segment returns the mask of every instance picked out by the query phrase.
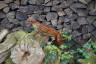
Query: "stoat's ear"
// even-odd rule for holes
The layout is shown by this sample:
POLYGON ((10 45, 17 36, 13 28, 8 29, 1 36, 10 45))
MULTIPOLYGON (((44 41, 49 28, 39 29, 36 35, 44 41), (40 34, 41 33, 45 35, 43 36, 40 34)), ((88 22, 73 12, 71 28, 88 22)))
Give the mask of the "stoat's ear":
POLYGON ((26 23, 30 24, 31 22, 32 24, 32 17, 28 17, 28 20, 27 18, 26 23))
POLYGON ((28 18, 28 21, 33 21, 31 22, 37 21, 34 17, 33 18, 32 16, 28 18))

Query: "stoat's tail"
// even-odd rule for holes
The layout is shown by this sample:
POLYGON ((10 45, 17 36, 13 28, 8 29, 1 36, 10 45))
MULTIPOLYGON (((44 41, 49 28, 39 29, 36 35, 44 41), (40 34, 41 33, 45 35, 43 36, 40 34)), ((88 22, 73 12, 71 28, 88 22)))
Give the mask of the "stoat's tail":
POLYGON ((62 43, 63 37, 60 35, 62 34, 58 34, 56 37, 57 44, 60 46, 62 43))

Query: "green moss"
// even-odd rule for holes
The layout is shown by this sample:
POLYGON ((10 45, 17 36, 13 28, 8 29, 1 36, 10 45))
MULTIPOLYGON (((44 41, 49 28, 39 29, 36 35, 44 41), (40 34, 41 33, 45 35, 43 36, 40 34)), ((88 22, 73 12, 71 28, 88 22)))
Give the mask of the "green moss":
POLYGON ((9 59, 6 59, 4 64, 15 64, 13 63, 11 58, 7 58, 9 59))
POLYGON ((79 59, 78 61, 82 64, 96 64, 96 55, 94 54, 92 54, 90 58, 84 59, 79 59))

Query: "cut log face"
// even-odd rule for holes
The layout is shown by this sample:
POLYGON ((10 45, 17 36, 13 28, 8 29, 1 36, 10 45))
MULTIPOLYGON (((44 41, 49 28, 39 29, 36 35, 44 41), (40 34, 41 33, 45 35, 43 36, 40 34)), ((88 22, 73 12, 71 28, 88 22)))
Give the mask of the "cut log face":
POLYGON ((42 61, 44 57, 45 56, 43 51, 41 47, 38 45, 39 43, 37 45, 37 42, 29 44, 27 43, 22 43, 16 46, 11 52, 11 57, 13 62, 17 64, 40 64, 42 61))

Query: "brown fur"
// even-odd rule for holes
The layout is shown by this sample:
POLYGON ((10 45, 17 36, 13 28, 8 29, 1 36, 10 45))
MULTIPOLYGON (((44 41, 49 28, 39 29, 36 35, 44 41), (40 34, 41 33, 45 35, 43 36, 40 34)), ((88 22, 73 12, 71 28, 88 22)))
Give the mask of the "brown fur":
POLYGON ((31 17, 30 16, 27 20, 27 23, 29 23, 36 26, 33 28, 37 28, 37 29, 39 32, 48 34, 54 36, 56 41, 58 45, 61 45, 62 43, 63 38, 60 33, 61 32, 59 32, 56 30, 46 25, 40 23, 36 20, 31 17))

